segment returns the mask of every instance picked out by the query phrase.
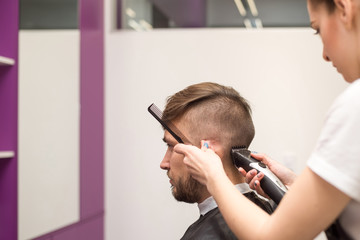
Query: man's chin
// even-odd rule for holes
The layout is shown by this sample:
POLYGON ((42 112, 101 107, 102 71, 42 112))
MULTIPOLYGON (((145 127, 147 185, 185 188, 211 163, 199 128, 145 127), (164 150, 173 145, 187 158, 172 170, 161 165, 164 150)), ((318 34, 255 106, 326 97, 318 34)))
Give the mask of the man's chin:
POLYGON ((189 203, 196 203, 201 197, 201 188, 204 186, 192 179, 188 179, 187 181, 178 181, 176 185, 172 185, 171 190, 172 188, 172 193, 174 197, 177 201, 189 203))
POLYGON ((181 202, 189 203, 191 204, 197 202, 195 199, 191 198, 187 197, 189 196, 180 195, 173 191, 172 193, 174 198, 178 201, 181 202))

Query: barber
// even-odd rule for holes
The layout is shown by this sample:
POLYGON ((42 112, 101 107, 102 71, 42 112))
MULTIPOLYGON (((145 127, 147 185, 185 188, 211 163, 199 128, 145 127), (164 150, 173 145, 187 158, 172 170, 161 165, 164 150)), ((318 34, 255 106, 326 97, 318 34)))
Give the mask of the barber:
MULTIPOLYGON (((194 146, 181 144, 176 145, 174 151, 185 155, 184 162, 189 168, 190 172, 195 179, 205 185, 216 201, 228 225, 239 239, 313 239, 321 232, 326 229, 338 218, 343 231, 341 238, 346 239, 360 239, 360 73, 360 0, 307 0, 311 26, 322 39, 324 59, 332 63, 342 75, 349 84, 348 88, 336 99, 329 111, 323 128, 315 149, 308 161, 307 166, 299 176, 286 179, 291 187, 285 195, 273 215, 268 215, 239 193, 226 175, 219 157, 212 149, 204 146, 200 149, 194 146)), ((277 171, 270 167, 283 181, 284 168, 277 171)), ((253 155, 260 160, 271 162, 265 155, 253 155)))

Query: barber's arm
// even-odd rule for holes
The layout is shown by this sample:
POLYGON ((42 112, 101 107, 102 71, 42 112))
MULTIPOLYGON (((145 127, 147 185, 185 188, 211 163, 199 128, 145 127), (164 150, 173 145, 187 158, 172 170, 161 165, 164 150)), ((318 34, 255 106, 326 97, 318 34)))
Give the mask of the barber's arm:
POLYGON ((220 158, 210 149, 204 148, 200 149, 193 146, 181 144, 177 144, 174 149, 176 152, 184 155, 184 162, 189 168, 190 172, 195 179, 207 186, 207 188, 216 201, 228 225, 238 238, 243 239, 265 239, 269 240, 274 239, 278 240, 281 239, 314 239, 318 234, 329 226, 343 210, 351 198, 324 180, 308 168, 299 176, 285 195, 277 209, 271 216, 263 211, 256 205, 241 194, 237 190, 227 176, 223 168, 220 158))
MULTIPOLYGON (((258 154, 252 153, 251 156, 259 161, 263 162, 283 183, 288 189, 291 185, 292 185, 296 178, 296 174, 289 169, 287 168, 283 165, 264 154, 258 154)), ((263 179, 264 175, 263 173, 259 172, 255 169, 251 170, 252 171, 246 172, 243 168, 239 168, 240 173, 245 177, 245 181, 249 184, 250 188, 256 190, 258 194, 259 194, 269 199, 270 199, 268 195, 262 190, 261 185, 261 180, 263 179)))

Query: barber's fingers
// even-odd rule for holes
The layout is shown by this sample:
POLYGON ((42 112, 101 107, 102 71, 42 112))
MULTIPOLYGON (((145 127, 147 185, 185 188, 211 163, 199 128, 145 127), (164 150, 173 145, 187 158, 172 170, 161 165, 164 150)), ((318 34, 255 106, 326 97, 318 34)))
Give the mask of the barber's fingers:
POLYGON ((266 165, 270 165, 275 161, 271 159, 271 158, 264 154, 260 153, 253 153, 252 151, 251 156, 253 157, 257 160, 262 162, 266 165))
POLYGON ((180 143, 175 145, 174 150, 177 153, 182 154, 186 156, 192 158, 190 157, 195 156, 199 154, 199 150, 205 151, 209 150, 213 151, 213 147, 211 146, 210 142, 205 140, 201 140, 201 146, 200 150, 198 147, 192 145, 188 145, 182 144, 180 143))
POLYGON ((244 178, 245 177, 246 177, 247 172, 245 171, 246 170, 241 167, 239 167, 238 170, 244 178))
POLYGON ((196 147, 191 145, 180 144, 180 143, 175 145, 174 150, 176 153, 183 154, 183 155, 191 157, 194 153, 194 152, 200 150, 196 147))
POLYGON ((183 161, 189 168, 193 169, 193 170, 198 168, 199 163, 193 160, 197 158, 202 151, 198 148, 194 146, 190 145, 180 144, 176 144, 174 148, 174 150, 176 153, 184 155, 184 159, 183 161))
POLYGON ((245 178, 245 182, 248 184, 250 184, 251 180, 254 178, 257 173, 258 172, 254 169, 250 170, 252 171, 246 172, 246 170, 244 168, 240 167, 239 166, 238 170, 243 177, 245 178))
POLYGON ((196 151, 201 151, 201 150, 194 146, 190 145, 180 144, 176 144, 174 148, 174 150, 176 153, 184 155, 184 160, 183 160, 185 164, 189 167, 193 167, 193 162, 190 160, 194 159, 197 154, 196 151))
POLYGON ((253 186, 255 186, 254 190, 260 195, 266 198, 271 199, 263 190, 261 187, 261 182, 259 180, 255 180, 255 185, 253 186))
POLYGON ((216 176, 223 171, 223 168, 221 160, 217 154, 211 149, 206 147, 207 146, 202 146, 201 149, 194 146, 186 145, 182 144, 178 144, 174 146, 174 151, 185 156, 183 161, 188 168, 190 173, 194 179, 205 185, 207 184, 208 180, 216 176))
POLYGON ((260 185, 259 182, 263 179, 264 175, 262 172, 258 172, 254 169, 250 171, 249 171, 246 176, 245 181, 249 184, 250 188, 255 190, 258 185, 260 185))
POLYGON ((256 192, 264 197, 268 198, 270 199, 268 195, 265 193, 261 187, 261 180, 263 179, 264 175, 264 173, 260 172, 259 171, 256 175, 256 170, 254 169, 247 173, 247 177, 245 181, 248 183, 250 188, 256 191, 256 192))
POLYGON ((198 160, 205 157, 203 156, 204 152, 204 151, 196 147, 191 145, 177 144, 176 146, 175 144, 174 150, 176 153, 184 155, 184 162, 188 167, 197 169, 198 170, 201 168, 202 162, 198 160))
POLYGON ((244 168, 240 167, 239 166, 238 170, 241 174, 244 178, 245 176, 245 182, 249 184, 254 177, 256 176, 257 172, 257 170, 253 169, 248 172, 246 172, 246 170, 244 168))

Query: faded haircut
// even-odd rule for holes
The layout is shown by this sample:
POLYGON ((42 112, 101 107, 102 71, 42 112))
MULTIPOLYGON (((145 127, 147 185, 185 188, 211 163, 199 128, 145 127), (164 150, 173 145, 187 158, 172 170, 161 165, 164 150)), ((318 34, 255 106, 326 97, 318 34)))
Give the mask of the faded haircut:
POLYGON ((205 139, 218 141, 230 155, 230 148, 233 146, 243 146, 248 147, 251 143, 255 135, 255 131, 251 116, 251 109, 247 101, 235 90, 231 87, 224 86, 216 83, 206 82, 192 85, 182 90, 167 98, 165 109, 163 113, 163 119, 174 122, 180 120, 184 122, 191 136, 186 136, 191 140, 194 145, 200 146, 200 140, 205 139))

